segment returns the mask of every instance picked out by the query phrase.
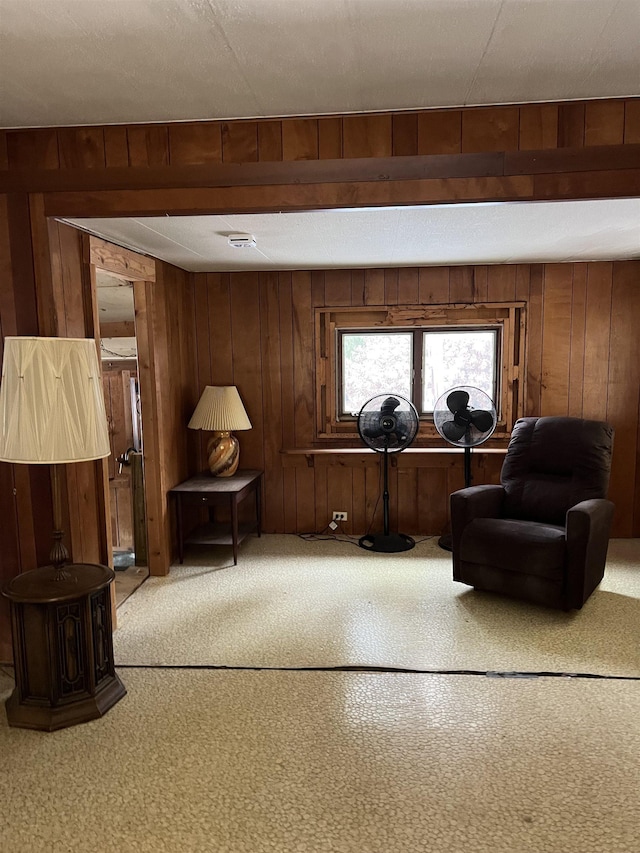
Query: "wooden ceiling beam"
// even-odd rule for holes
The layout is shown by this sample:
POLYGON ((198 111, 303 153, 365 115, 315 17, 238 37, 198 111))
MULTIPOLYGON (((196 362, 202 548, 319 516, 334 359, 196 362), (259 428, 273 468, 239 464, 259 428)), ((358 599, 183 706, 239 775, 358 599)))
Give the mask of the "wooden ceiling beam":
POLYGON ((443 179, 497 177, 524 175, 640 169, 640 143, 582 148, 565 148, 510 152, 497 152, 442 155, 389 156, 389 157, 235 163, 215 163, 191 165, 74 169, 16 169, 0 171, 0 192, 59 192, 120 190, 125 189, 216 188, 250 186, 412 181, 428 179, 443 179))

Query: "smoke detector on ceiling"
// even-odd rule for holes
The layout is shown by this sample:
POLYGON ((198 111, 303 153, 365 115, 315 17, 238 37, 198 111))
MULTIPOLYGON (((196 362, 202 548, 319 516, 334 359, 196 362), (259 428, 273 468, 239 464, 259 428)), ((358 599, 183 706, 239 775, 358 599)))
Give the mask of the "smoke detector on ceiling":
POLYGON ((238 234, 231 234, 228 239, 229 245, 235 248, 256 248, 256 241, 253 235, 246 233, 240 233, 238 234))

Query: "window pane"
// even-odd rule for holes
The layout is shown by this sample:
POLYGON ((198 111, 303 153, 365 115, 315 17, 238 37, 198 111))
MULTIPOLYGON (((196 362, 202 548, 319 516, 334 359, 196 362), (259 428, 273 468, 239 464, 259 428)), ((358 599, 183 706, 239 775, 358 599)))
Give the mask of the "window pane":
POLYGON ((423 411, 432 413, 436 401, 443 393, 456 386, 472 386, 481 389, 496 403, 496 356, 497 330, 480 330, 476 331, 439 331, 425 332, 423 342, 423 411))
POLYGON ((342 333, 342 414, 357 414, 366 401, 377 394, 396 393, 411 400, 412 352, 412 333, 372 333, 366 334, 342 333))

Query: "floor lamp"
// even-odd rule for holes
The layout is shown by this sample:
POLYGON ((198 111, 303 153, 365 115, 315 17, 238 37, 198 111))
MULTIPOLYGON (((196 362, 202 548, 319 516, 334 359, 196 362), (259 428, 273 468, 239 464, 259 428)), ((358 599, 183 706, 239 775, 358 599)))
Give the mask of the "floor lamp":
POLYGON ((104 565, 71 563, 64 541, 59 474, 59 465, 100 459, 109 455, 110 448, 101 377, 94 339, 31 337, 5 337, 0 400, 0 462, 51 465, 54 532, 49 565, 17 575, 2 592, 10 600, 16 688, 5 704, 9 725, 50 731, 99 717, 127 693, 114 669, 109 587, 116 575, 104 565))

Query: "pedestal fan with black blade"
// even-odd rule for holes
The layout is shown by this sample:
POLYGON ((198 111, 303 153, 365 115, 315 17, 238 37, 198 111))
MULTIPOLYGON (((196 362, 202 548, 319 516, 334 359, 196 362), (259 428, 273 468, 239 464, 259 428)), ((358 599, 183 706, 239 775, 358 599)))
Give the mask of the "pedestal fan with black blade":
MULTIPOLYGON (((480 389, 469 386, 460 386, 443 393, 435 405, 433 415, 436 428, 441 436, 452 445, 464 448, 464 466, 465 488, 471 486, 471 449, 487 441, 494 432, 497 421, 496 409, 490 397, 480 389)), ((445 534, 439 539, 439 546, 451 551, 451 535, 445 534)))
POLYGON ((357 423, 359 435, 365 444, 375 451, 383 454, 384 483, 383 488, 383 533, 362 536, 358 544, 366 550, 391 553, 409 550, 414 547, 415 541, 408 535, 397 533, 390 533, 389 528, 388 453, 402 451, 412 443, 418 431, 419 419, 417 411, 411 402, 398 395, 388 395, 382 394, 372 398, 363 405, 358 415, 357 423))

